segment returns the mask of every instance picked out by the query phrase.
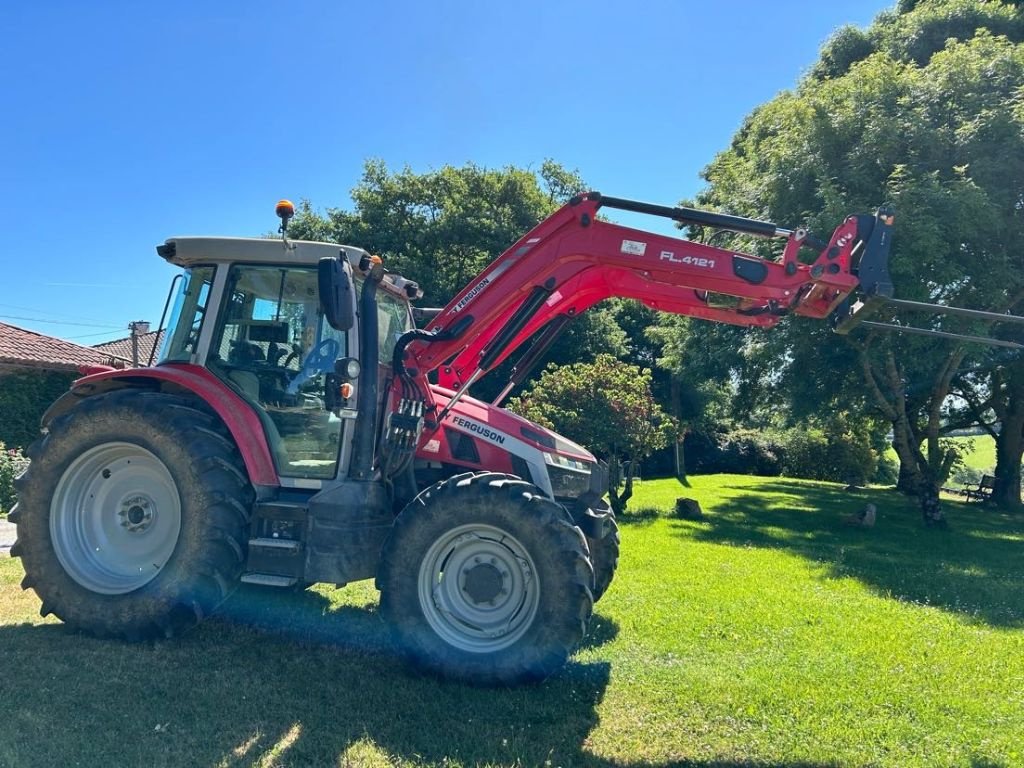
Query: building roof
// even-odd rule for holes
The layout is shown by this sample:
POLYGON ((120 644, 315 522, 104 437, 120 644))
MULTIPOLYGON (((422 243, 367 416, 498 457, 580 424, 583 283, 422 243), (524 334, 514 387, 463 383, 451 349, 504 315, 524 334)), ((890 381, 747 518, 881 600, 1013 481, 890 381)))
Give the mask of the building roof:
MULTIPOLYGON (((161 331, 154 331, 141 335, 138 340, 139 365, 148 365, 155 346, 158 354, 162 344, 165 332, 161 331)), ((133 360, 132 336, 100 344, 95 345, 91 348, 129 361, 133 360)), ((153 359, 155 363, 156 356, 154 354, 153 359)))
POLYGON ((122 368, 130 364, 130 358, 125 358, 110 352, 83 346, 61 339, 0 322, 0 368, 31 368, 55 370, 77 371, 80 366, 93 365, 105 365, 122 368))

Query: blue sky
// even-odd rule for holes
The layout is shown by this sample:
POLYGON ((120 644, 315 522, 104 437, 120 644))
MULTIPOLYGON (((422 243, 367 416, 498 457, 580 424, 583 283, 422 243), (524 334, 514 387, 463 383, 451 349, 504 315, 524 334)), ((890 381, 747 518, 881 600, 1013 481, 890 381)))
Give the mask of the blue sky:
MULTIPOLYGON (((276 228, 273 206, 280 197, 307 198, 318 208, 345 206, 367 156, 422 171, 448 164, 538 167, 547 156, 579 171, 591 187, 613 195, 669 204, 700 189, 699 170, 724 148, 748 111, 797 82, 832 31, 846 22, 864 26, 893 3, 870 0, 745 2, 520 0, 510 3, 464 2, 108 2, 52 1, 4 5, 0 60, 5 76, 0 134, 0 203, 10 232, 0 242, 0 321, 91 344, 127 335, 126 324, 139 318, 157 323, 173 271, 157 257, 153 246, 170 236, 192 234, 255 236, 276 228)), ((659 228, 658 221, 628 220, 630 224, 659 228)))

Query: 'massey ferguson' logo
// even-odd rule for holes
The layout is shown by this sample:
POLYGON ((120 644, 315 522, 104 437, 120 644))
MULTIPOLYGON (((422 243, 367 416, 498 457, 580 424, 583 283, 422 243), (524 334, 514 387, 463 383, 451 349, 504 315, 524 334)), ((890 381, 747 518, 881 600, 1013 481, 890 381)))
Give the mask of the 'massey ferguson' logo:
POLYGON ((499 445, 504 444, 505 440, 505 436, 481 424, 459 416, 454 416, 450 419, 453 423, 465 429, 499 445))
POLYGON ((476 298, 483 289, 489 284, 490 280, 488 277, 483 277, 481 281, 472 288, 453 308, 449 314, 454 314, 459 312, 476 298))

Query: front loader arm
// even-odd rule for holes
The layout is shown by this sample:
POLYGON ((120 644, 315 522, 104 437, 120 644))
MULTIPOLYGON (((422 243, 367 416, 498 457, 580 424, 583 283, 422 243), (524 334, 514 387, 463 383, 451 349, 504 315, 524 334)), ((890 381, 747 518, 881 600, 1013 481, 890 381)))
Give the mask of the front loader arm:
POLYGON ((891 216, 850 217, 835 230, 828 243, 819 242, 802 230, 781 230, 770 223, 685 209, 665 208, 587 193, 572 200, 533 229, 489 265, 432 320, 429 331, 408 344, 404 360, 406 370, 422 375, 438 368, 439 385, 458 391, 469 386, 555 317, 572 317, 608 297, 634 298, 657 310, 746 326, 772 326, 789 313, 825 319, 862 284, 856 273, 859 263, 866 262, 867 243, 876 241, 872 263, 887 264, 891 216), (786 243, 780 261, 768 261, 748 254, 617 225, 596 218, 602 206, 630 209, 764 237, 785 237, 786 243), (798 250, 812 244, 819 255, 809 264, 798 261, 798 250))

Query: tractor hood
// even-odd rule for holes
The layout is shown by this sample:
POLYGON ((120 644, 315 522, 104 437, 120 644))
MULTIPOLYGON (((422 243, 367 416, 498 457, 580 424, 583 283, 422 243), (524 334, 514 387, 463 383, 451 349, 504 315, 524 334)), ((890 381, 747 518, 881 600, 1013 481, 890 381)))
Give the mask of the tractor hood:
MULTIPOLYGON (((586 463, 596 463, 595 457, 583 447, 552 431, 505 409, 464 395, 446 416, 443 425, 468 433, 507 448, 509 440, 524 442, 535 449, 586 463)), ((455 393, 451 390, 432 385, 431 390, 439 409, 443 409, 455 393)))
MULTIPOLYGON (((571 501, 584 507, 595 505, 607 489, 607 470, 585 448, 545 428, 502 408, 466 396, 458 400, 436 430, 424 430, 417 451, 417 459, 435 467, 451 465, 468 470, 506 472, 530 481, 547 494, 566 503, 571 501)), ((453 391, 432 384, 431 392, 437 406, 443 409, 454 395, 453 391)))

